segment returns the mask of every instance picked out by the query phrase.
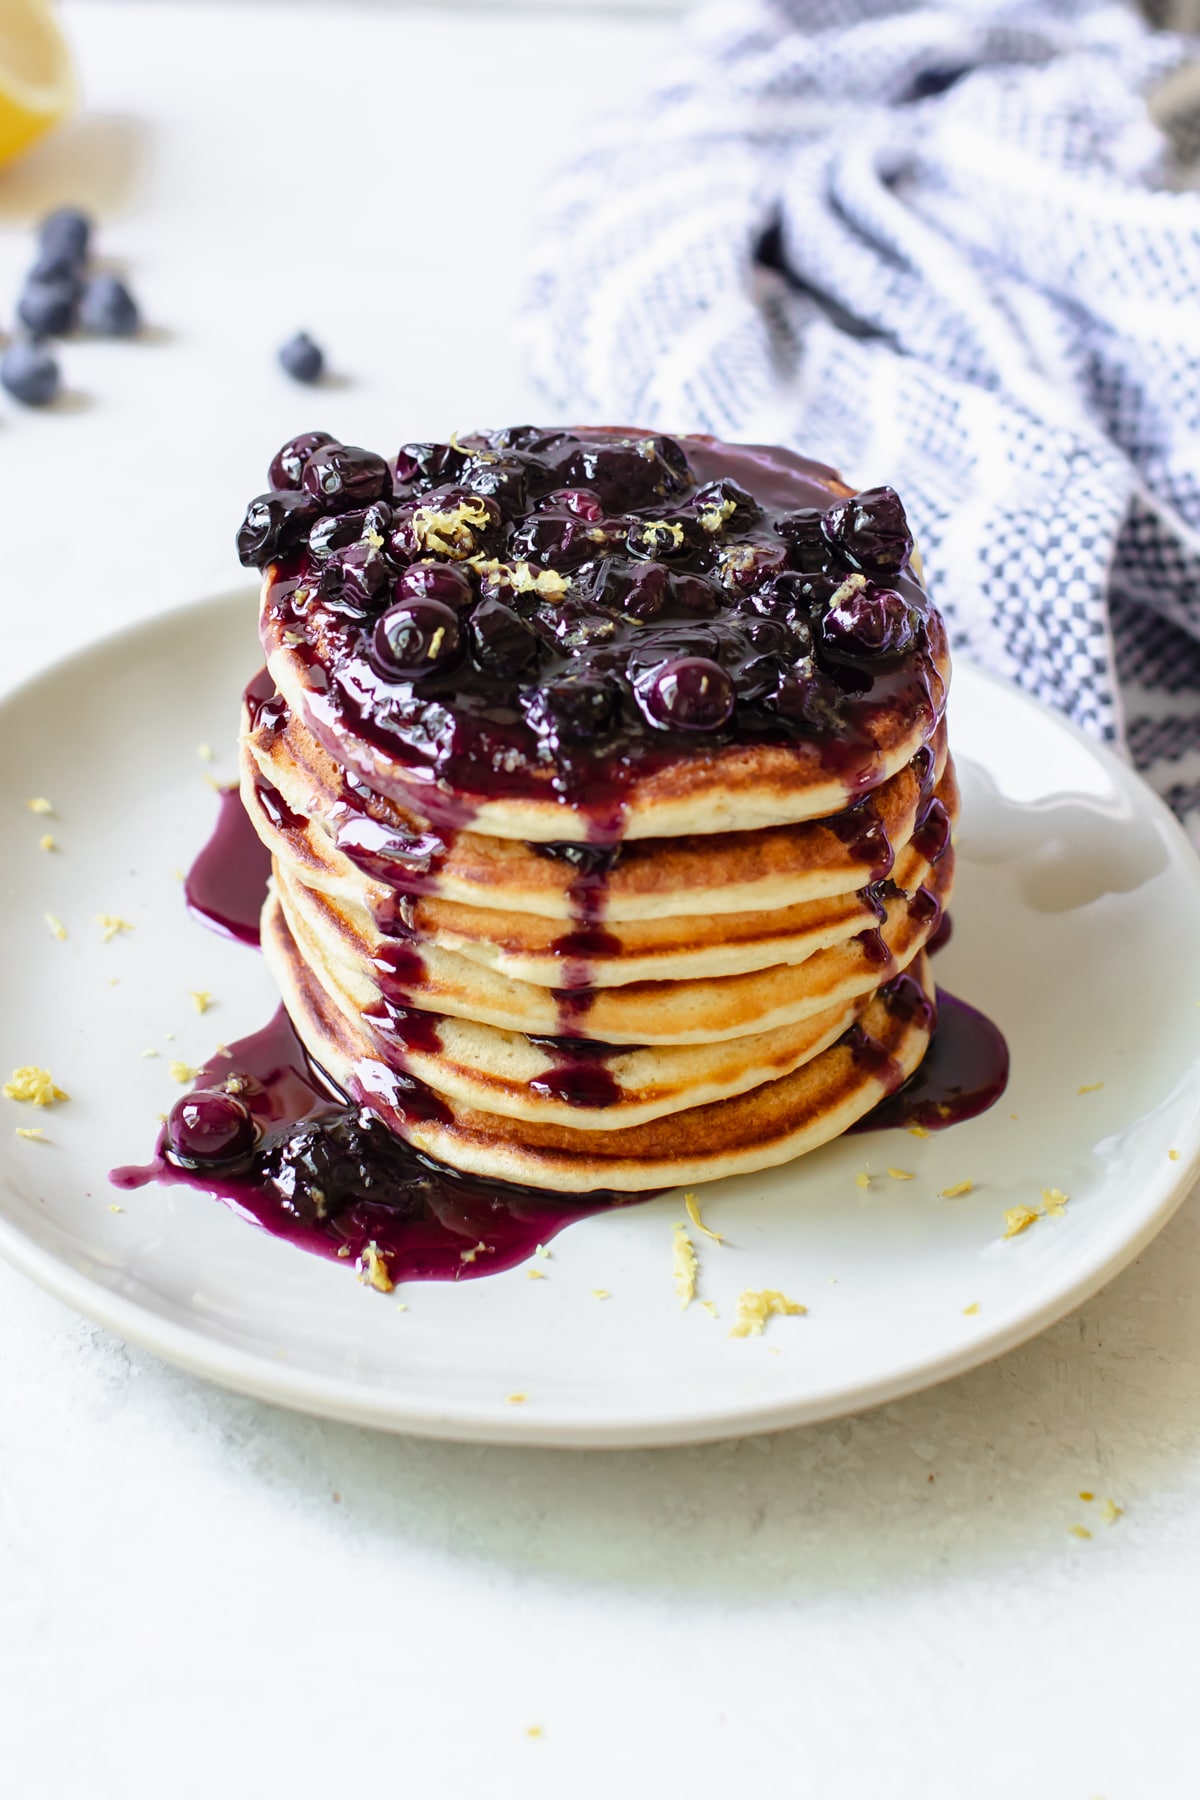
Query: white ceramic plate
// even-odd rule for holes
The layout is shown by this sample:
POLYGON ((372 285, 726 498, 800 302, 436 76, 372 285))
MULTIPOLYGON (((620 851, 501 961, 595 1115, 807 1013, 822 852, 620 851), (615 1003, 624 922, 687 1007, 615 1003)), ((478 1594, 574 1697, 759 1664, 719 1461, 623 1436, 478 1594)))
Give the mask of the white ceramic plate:
POLYGON ((964 795, 953 940, 937 961, 939 982, 989 1013, 1008 1035, 1014 1068, 1007 1096, 985 1116, 922 1140, 896 1131, 851 1137, 779 1171, 701 1189, 704 1218, 728 1243, 699 1238, 700 1294, 718 1309, 681 1311, 672 1286, 672 1225, 684 1216, 678 1194, 573 1225, 555 1239, 540 1282, 521 1269, 461 1284, 415 1283, 389 1298, 359 1286, 350 1272, 271 1238, 184 1186, 117 1193, 105 1181, 110 1166, 148 1158, 161 1114, 178 1094, 169 1060, 201 1063, 213 1047, 264 1024, 276 1001, 257 953, 221 940, 186 915, 178 876, 207 836, 217 803, 203 776, 231 777, 239 693, 256 662, 253 595, 243 593, 163 618, 65 662, 0 705, 2 892, 0 903, 0 1074, 27 1063, 47 1066, 72 1099, 46 1112, 0 1100, 0 1251, 35 1280, 123 1336, 225 1385, 285 1404, 391 1429, 478 1440, 604 1446, 685 1442, 827 1418, 939 1382, 1019 1343, 1065 1314, 1124 1266, 1167 1221, 1200 1162, 1200 865, 1168 813, 1120 762, 1014 691, 965 668, 956 673, 951 729, 964 795), (761 1338, 729 1338, 738 1291, 777 1287, 810 1308, 806 1317, 774 1318, 761 1338), (1037 1201, 1045 1187, 1068 1193, 1067 1210, 1005 1240, 1005 1209, 1037 1201), (103 943, 99 913, 124 916, 135 928, 103 943), (52 1143, 15 1139, 16 1125, 43 1125, 52 1143), (201 1018, 189 990, 211 990, 216 1004, 201 1018), (53 820, 26 810, 33 795, 53 800, 53 820), (47 911, 68 927, 65 943, 47 929, 47 911), (969 1179, 969 1196, 939 1197, 969 1179), (38 849, 47 828, 62 848, 38 849))

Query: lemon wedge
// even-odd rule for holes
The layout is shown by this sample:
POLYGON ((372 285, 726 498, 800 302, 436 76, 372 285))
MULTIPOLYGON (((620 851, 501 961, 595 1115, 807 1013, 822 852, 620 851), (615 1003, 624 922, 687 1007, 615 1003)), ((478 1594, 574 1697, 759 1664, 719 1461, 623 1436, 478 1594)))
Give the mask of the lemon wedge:
POLYGON ((47 0, 4 0, 0 7, 0 165, 21 154, 68 111, 73 97, 73 80, 67 47, 47 0))

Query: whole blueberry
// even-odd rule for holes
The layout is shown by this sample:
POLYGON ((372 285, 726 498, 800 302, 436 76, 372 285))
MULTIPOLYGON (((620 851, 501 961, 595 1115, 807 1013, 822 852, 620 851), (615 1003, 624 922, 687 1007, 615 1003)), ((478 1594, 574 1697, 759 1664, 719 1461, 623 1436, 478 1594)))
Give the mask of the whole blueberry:
POLYGON ((787 545, 789 565, 795 570, 813 573, 823 573, 833 570, 844 572, 844 565, 824 529, 822 512, 815 508, 803 508, 783 515, 774 522, 774 529, 787 545))
POLYGON ((712 583, 700 576, 688 574, 677 574, 672 577, 671 598, 673 610, 698 618, 711 618, 717 613, 719 604, 718 594, 712 583))
POLYGON ((910 605, 899 593, 855 577, 856 586, 845 583, 822 621, 821 634, 826 646, 838 653, 854 657, 869 658, 898 656, 910 649, 915 639, 915 625, 910 605))
POLYGON ((394 572, 384 554, 365 537, 361 537, 325 564, 321 586, 323 593, 361 610, 375 610, 386 601, 381 597, 394 572))
POLYGON ((43 280, 29 279, 21 293, 17 310, 22 323, 36 336, 64 336, 73 328, 80 295, 80 284, 72 274, 43 280))
POLYGON ((269 467, 268 476, 271 487, 277 489, 298 489, 301 485, 304 468, 315 451, 323 447, 335 444, 337 440, 328 432, 314 431, 301 434, 284 444, 276 454, 269 467))
POLYGON ((275 490, 256 497, 250 504, 237 535, 237 552, 242 566, 260 568, 301 544, 313 522, 319 515, 319 508, 311 495, 290 490, 275 490))
POLYGON ((395 465, 395 479, 398 486, 425 486, 440 485, 457 480, 468 460, 465 452, 449 444, 430 442, 415 442, 404 445, 398 453, 395 465))
POLYGON ((729 721, 734 708, 734 688, 729 676, 718 664, 704 657, 683 657, 667 660, 640 688, 643 709, 652 723, 663 728, 705 732, 719 729, 729 721))
POLYGON ((307 332, 300 331, 281 345, 277 353, 278 361, 286 373, 299 382, 309 384, 316 383, 324 372, 325 360, 323 351, 307 332))
POLYGON ((433 599, 413 599, 393 606, 381 616, 375 627, 372 641, 375 663, 386 676, 415 680, 435 673, 453 661, 460 648, 461 636, 458 618, 450 608, 433 599))
POLYGON ((706 534, 696 519, 687 514, 673 514, 661 519, 636 519, 628 529, 625 541, 630 554, 636 557, 659 560, 677 560, 688 557, 706 541, 706 534))
POLYGON ((82 264, 65 249, 42 249, 39 253, 28 273, 27 280, 42 281, 66 277, 79 280, 82 264))
POLYGON ((852 567, 870 574, 893 577, 905 567, 913 548, 913 540, 902 503, 892 487, 883 486, 859 493, 828 509, 821 520, 824 535, 852 567))
POLYGON ((669 570, 662 563, 651 561, 635 568, 620 598, 621 609, 630 617, 644 621, 654 618, 664 610, 671 593, 671 579, 669 570))
POLYGON ((510 554, 513 558, 566 572, 580 566, 593 555, 595 545, 588 535, 591 527, 577 517, 547 512, 530 517, 514 531, 510 544, 510 554))
POLYGON ((318 447, 307 460, 301 478, 302 488, 319 500, 325 511, 344 511, 367 505, 383 497, 390 487, 390 475, 387 464, 381 456, 359 447, 333 443, 318 447))
POLYGON ((60 373, 57 361, 51 352, 42 345, 19 339, 11 343, 0 357, 0 383, 16 399, 26 405, 39 406, 47 404, 55 398, 60 389, 60 373))
POLYGON ((256 1137, 254 1120, 247 1106, 237 1096, 218 1090, 201 1090, 176 1100, 167 1117, 166 1140, 173 1161, 188 1167, 198 1167, 235 1162, 247 1156, 254 1148, 256 1137))
POLYGON ((504 678, 515 678, 529 671, 538 659, 538 639, 532 627, 511 608, 500 600, 483 601, 471 616, 468 627, 472 658, 483 672, 504 678))
POLYGON ((688 503, 696 512, 706 530, 715 535, 723 531, 742 529, 755 522, 761 515, 761 508, 751 495, 735 481, 722 477, 698 488, 688 503))
POLYGON ((323 514, 318 516, 310 532, 308 542, 310 553, 319 561, 323 561, 356 543, 363 537, 368 509, 362 508, 339 514, 323 514))
POLYGON ((587 488, 564 488, 552 491, 545 498, 543 505, 549 509, 558 509, 594 525, 604 518, 604 510, 597 494, 587 488))
POLYGON ((38 231, 39 245, 42 256, 62 261, 77 269, 87 260, 90 242, 91 222, 89 216, 80 209, 72 207, 62 207, 43 218, 38 231))
POLYGON ((549 740, 581 745, 593 741, 605 732, 613 719, 619 695, 614 684, 600 675, 565 675, 542 685, 526 698, 526 715, 533 729, 549 740))
POLYGON ((123 282, 111 273, 100 273, 88 279, 79 305, 78 322, 83 330, 97 336, 133 336, 139 331, 142 322, 138 305, 123 282))
POLYGON ((457 478, 466 489, 475 494, 493 499, 498 503, 505 518, 512 519, 524 513, 528 503, 528 468, 524 459, 511 455, 490 453, 468 459, 457 478))
POLYGON ((452 563, 418 562, 405 569, 396 583, 395 598, 397 603, 428 599, 436 601, 456 612, 466 609, 474 601, 475 593, 470 577, 464 569, 452 563))

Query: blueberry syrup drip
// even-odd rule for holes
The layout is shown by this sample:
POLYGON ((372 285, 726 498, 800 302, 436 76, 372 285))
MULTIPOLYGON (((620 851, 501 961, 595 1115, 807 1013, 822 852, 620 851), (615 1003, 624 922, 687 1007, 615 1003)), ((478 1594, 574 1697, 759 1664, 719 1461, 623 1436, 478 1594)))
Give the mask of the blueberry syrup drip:
POLYGON ((256 946, 260 940, 260 916, 270 869, 270 856, 248 820, 236 786, 220 790, 218 818, 211 837, 198 856, 185 881, 185 897, 190 910, 220 934, 256 946))
POLYGON ((867 799, 826 820, 826 824, 845 846, 852 859, 867 865, 870 880, 868 885, 880 883, 890 874, 895 862, 895 851, 882 820, 871 801, 867 799))
MULTIPOLYGON (((936 1131, 976 1116, 991 1107, 1005 1092, 1009 1074, 1009 1051, 1003 1035, 994 1023, 974 1008, 939 988, 937 992, 936 1021, 930 1046, 916 1072, 853 1127, 852 1132, 917 1126, 936 1131)), ((892 1005, 919 1004, 893 982, 896 998, 892 1005)), ((916 983, 902 976, 916 992, 926 1016, 933 1010, 916 983)))
POLYGON ((529 1082, 530 1089, 541 1096, 572 1106, 603 1108, 616 1104, 624 1097, 622 1088, 604 1064, 607 1057, 627 1054, 640 1046, 616 1045, 582 1038, 530 1035, 529 1041, 545 1052, 552 1060, 552 1067, 529 1082))
MULTIPOLYGON (((282 1007, 267 1028, 237 1043, 202 1071, 193 1091, 206 1096, 233 1079, 254 1122, 257 1139, 253 1152, 226 1166, 186 1168, 173 1158, 165 1127, 149 1164, 113 1169, 110 1179, 119 1189, 132 1190, 152 1182, 185 1186, 217 1199, 272 1234, 322 1256, 356 1265, 365 1279, 378 1269, 376 1285, 415 1279, 464 1280, 498 1272, 523 1262, 566 1225, 630 1198, 605 1192, 563 1197, 520 1186, 458 1175, 400 1142, 363 1108, 346 1102, 311 1065, 282 1007)), ((415 1086, 405 1094, 414 1112, 422 1104, 415 1086)))

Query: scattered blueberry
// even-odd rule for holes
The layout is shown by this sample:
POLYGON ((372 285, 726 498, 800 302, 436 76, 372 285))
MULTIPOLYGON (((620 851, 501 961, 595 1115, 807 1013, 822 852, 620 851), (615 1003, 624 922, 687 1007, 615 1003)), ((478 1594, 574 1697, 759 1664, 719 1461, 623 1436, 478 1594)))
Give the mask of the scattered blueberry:
POLYGON ((16 340, 9 345, 0 358, 0 383, 18 401, 31 406, 46 405, 56 397, 60 387, 60 373, 58 364, 52 353, 42 345, 23 340, 16 340))
POLYGON ((283 369, 294 379, 302 383, 311 384, 319 380, 324 371, 325 362, 324 353, 307 332, 302 331, 296 334, 282 345, 278 352, 278 360, 283 369))
POLYGON ((46 216, 39 227, 39 245, 42 258, 59 261, 75 269, 81 268, 87 259, 90 245, 91 223, 89 216, 77 207, 62 207, 46 216))
POLYGON ((186 1167, 231 1163, 243 1159, 253 1150, 257 1135, 253 1117, 244 1102, 235 1096, 219 1090, 201 1090, 176 1100, 167 1117, 166 1140, 172 1159, 186 1167))
POLYGON ((391 607, 377 622, 372 639, 375 661, 386 675, 416 681, 443 668, 457 656, 461 640, 458 618, 450 608, 433 599, 413 599, 391 607))
POLYGON ((648 680, 642 691, 643 708, 650 720, 660 727, 692 731, 713 731, 727 724, 733 712, 734 690, 730 678, 718 664, 704 657, 682 657, 669 660, 648 680))
POLYGON ((123 337, 135 335, 141 327, 140 310, 126 286, 115 274, 101 273, 91 277, 86 283, 79 306, 78 323, 82 330, 97 336, 123 337))
POLYGON ((913 540, 902 503, 893 488, 884 486, 859 493, 828 509, 821 520, 824 535, 852 567, 870 574, 893 577, 901 572, 913 551, 913 540))
POLYGON ((283 445, 272 460, 268 473, 269 482, 274 489, 298 489, 301 485, 304 468, 315 450, 338 442, 331 434, 319 430, 301 434, 283 445))
POLYGON ((898 592, 867 582, 863 583, 833 602, 821 623, 822 637, 827 646, 843 654, 858 657, 897 656, 911 648, 916 634, 910 606, 898 592))
POLYGON ((260 495, 251 501, 236 539, 238 557, 243 566, 259 568, 301 544, 309 527, 318 516, 320 508, 311 495, 293 490, 277 490, 260 495))
POLYGON ((383 497, 390 487, 390 474, 387 463, 381 456, 356 446, 331 443, 317 448, 308 458, 302 471, 301 484, 303 490, 317 498, 326 511, 343 511, 368 504, 383 497))
POLYGON ((18 303, 18 318, 36 336, 64 336, 72 330, 80 295, 80 284, 73 275, 64 275, 45 280, 31 279, 26 283, 18 303))

